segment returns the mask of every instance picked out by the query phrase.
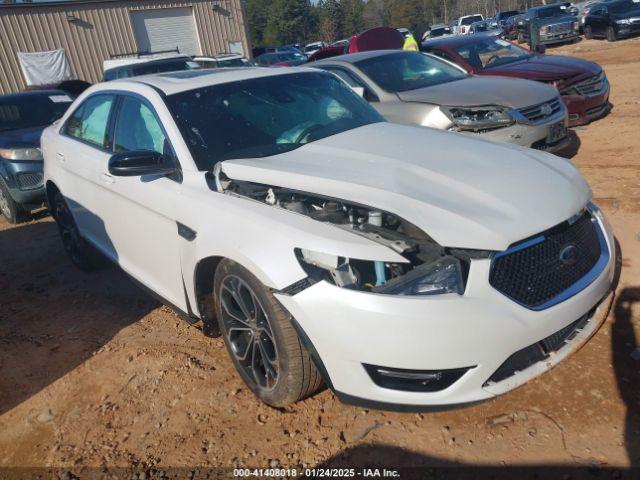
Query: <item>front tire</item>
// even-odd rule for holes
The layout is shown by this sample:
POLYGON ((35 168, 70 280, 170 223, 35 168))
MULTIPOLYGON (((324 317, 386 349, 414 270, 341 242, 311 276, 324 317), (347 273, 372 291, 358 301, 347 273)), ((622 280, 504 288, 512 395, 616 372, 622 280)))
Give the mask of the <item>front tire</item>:
POLYGON ((245 383, 259 399, 271 406, 280 407, 303 399, 318 391, 322 384, 322 379, 308 353, 301 343, 293 326, 291 317, 266 287, 248 271, 238 264, 229 260, 222 260, 216 271, 214 281, 214 292, 217 317, 225 344, 237 371, 245 383))
POLYGON ((612 26, 608 26, 610 27, 607 27, 606 34, 607 41, 611 42, 615 42, 617 39, 617 35, 613 27, 612 26))
POLYGON ((54 199, 52 214, 58 226, 62 240, 64 248, 74 265, 84 272, 90 272, 96 270, 102 263, 102 259, 97 251, 84 240, 79 231, 69 208, 62 194, 57 192, 54 199))
POLYGON ((589 25, 585 25, 583 29, 585 38, 589 40, 594 38, 593 37, 592 30, 590 26, 589 25))
POLYGON ((27 211, 11 197, 9 191, 4 182, 0 180, 0 211, 9 224, 17 224, 23 222, 28 218, 29 212, 27 211))
POLYGON ((517 42, 518 44, 522 44, 526 42, 525 41, 524 34, 522 32, 518 32, 517 37, 517 42))

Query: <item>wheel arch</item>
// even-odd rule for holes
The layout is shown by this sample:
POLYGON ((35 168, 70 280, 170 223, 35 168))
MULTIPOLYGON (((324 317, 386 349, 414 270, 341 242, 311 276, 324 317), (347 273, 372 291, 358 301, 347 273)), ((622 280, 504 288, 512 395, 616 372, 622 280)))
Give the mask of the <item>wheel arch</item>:
POLYGON ((61 192, 53 181, 49 180, 46 183, 46 196, 48 208, 50 213, 54 216, 54 212, 52 208, 54 199, 56 194, 61 192))

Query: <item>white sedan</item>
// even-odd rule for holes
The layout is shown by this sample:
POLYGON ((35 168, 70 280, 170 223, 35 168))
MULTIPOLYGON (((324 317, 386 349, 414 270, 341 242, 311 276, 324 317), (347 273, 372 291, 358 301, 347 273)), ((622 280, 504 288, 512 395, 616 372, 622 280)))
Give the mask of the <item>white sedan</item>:
POLYGON ((80 96, 60 121, 46 130, 42 138, 47 196, 71 260, 85 270, 95 266, 96 252, 112 261, 191 321, 202 321, 209 334, 221 333, 238 373, 255 394, 266 403, 278 406, 302 399, 326 384, 345 402, 395 409, 415 409, 485 400, 512 389, 551 368, 586 342, 601 324, 610 305, 615 253, 612 230, 592 201, 589 186, 569 161, 538 151, 469 138, 460 134, 389 123, 334 75, 310 69, 281 68, 163 73, 95 85, 80 96))

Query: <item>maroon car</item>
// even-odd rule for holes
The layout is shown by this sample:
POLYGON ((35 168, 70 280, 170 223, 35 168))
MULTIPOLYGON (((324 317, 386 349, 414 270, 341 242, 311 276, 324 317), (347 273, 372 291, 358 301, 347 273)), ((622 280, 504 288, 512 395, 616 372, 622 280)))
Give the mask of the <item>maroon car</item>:
POLYGON ((507 76, 539 81, 557 86, 569 111, 569 126, 576 126, 585 124, 608 113, 611 107, 609 100, 610 87, 604 71, 598 64, 574 57, 534 53, 490 33, 439 38, 422 43, 422 51, 431 53, 457 64, 474 74, 507 76))
POLYGON ((377 27, 352 36, 348 42, 341 41, 323 48, 317 51, 309 57, 309 62, 311 62, 344 54, 375 50, 402 49, 404 42, 404 38, 397 29, 386 27, 377 27))

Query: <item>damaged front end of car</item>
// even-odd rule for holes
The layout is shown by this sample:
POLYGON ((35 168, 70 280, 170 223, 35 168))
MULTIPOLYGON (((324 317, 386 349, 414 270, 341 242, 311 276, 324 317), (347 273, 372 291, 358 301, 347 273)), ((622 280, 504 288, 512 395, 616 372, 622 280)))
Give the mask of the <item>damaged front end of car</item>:
MULTIPOLYGON (((394 263, 372 259, 349 258, 303 248, 296 248, 295 255, 307 276, 305 287, 321 281, 326 281, 339 287, 382 294, 416 296, 444 294, 464 294, 471 259, 489 258, 492 252, 477 250, 447 248, 440 245, 421 229, 397 215, 380 209, 336 198, 275 186, 228 178, 221 170, 215 174, 216 189, 226 194, 238 196, 309 217, 314 220, 328 224, 371 240, 392 250, 404 258, 405 262, 394 263)), ((298 293, 303 288, 296 287, 292 293, 298 293)))

